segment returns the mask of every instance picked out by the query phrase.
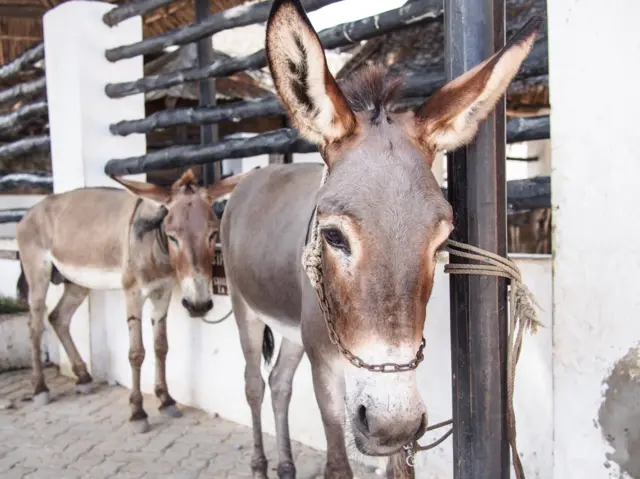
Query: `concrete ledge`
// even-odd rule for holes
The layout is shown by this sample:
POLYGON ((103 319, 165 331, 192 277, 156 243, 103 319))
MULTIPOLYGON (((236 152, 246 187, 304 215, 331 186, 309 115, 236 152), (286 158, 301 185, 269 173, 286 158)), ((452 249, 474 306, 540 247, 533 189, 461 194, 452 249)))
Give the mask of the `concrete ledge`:
POLYGON ((0 372, 17 369, 26 368, 31 367, 31 351, 29 335, 28 317, 27 313, 0 315, 0 372))

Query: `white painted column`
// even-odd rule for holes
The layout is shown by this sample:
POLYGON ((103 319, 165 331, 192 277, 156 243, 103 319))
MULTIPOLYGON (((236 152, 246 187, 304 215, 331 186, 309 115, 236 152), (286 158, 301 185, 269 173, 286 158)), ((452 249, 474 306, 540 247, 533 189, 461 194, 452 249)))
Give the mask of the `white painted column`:
POLYGON ((440 186, 443 186, 445 174, 446 155, 442 152, 438 152, 435 156, 433 164, 431 169, 434 176, 440 186))
MULTIPOLYGON (((106 60, 105 49, 142 40, 142 23, 140 17, 130 19, 111 29, 102 22, 102 15, 114 7, 108 3, 72 0, 59 5, 45 14, 43 22, 45 49, 45 61, 49 115, 54 192, 58 193, 86 186, 118 186, 102 171, 107 160, 114 158, 141 155, 146 153, 146 140, 144 135, 114 136, 109 132, 109 124, 124 119, 141 118, 145 116, 144 95, 137 95, 115 100, 108 98, 104 91, 107 83, 136 80, 144 75, 142 56, 113 63, 106 60)), ((116 299, 117 292, 92 292, 88 301, 83 304, 74 316, 71 327, 72 335, 91 372, 95 377, 104 378, 109 364, 109 354, 105 339, 104 325, 89 320, 91 306, 98 298, 103 305, 107 296, 116 299)), ((71 375, 67 355, 61 350, 61 366, 63 372, 71 375)), ((55 291, 47 298, 50 308, 56 302, 62 288, 50 288, 55 291)))
POLYGON ((640 15, 640 2, 629 0, 613 0, 606 2, 568 0, 548 2, 552 157, 552 198, 554 206, 554 402, 555 410, 554 479, 577 478, 583 479, 640 478, 639 432, 640 428, 640 355, 637 348, 640 341, 640 300, 638 274, 640 267, 640 223, 637 216, 640 167, 637 112, 640 106, 638 79, 640 72, 640 31, 636 22, 640 15))

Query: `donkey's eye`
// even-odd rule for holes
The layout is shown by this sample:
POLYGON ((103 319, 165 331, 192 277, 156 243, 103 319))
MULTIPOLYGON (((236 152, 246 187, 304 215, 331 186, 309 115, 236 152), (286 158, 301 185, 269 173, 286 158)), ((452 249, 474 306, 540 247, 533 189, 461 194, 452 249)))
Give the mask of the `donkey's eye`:
POLYGON ((334 228, 322 230, 323 235, 327 243, 334 248, 339 249, 343 251, 348 254, 350 253, 350 248, 348 242, 340 230, 334 228))
POLYGON ((178 241, 174 236, 168 235, 167 236, 168 240, 173 243, 173 244, 177 246, 178 245, 178 241))

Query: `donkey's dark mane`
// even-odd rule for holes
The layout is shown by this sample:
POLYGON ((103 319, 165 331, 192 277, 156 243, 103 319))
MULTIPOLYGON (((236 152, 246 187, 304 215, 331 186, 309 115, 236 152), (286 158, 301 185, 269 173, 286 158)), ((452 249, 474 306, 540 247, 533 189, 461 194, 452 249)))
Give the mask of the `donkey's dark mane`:
POLYGON ((380 65, 370 65, 362 68, 346 79, 340 85, 349 105, 353 112, 373 111, 372 121, 376 120, 381 111, 389 111, 390 107, 400 97, 400 88, 403 82, 402 78, 395 75, 390 74, 384 66, 380 65))

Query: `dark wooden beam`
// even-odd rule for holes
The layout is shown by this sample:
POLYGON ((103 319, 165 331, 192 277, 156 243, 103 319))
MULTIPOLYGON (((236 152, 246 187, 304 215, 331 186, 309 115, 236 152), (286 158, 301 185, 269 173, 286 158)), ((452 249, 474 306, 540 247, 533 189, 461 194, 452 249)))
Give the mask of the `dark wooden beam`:
MULTIPOLYGON (((122 175, 143 173, 163 169, 180 168, 233 158, 242 158, 265 154, 309 153, 318 151, 316 146, 299 137, 296 129, 284 128, 259 135, 231 135, 225 139, 209 146, 177 146, 154 152, 141 156, 122 159, 115 159, 108 161, 105 167, 105 173, 115 175, 122 175)), ((522 128, 528 119, 517 119, 518 138, 520 142, 525 136, 522 128)), ((510 119, 507 125, 508 133, 511 129, 510 119)), ((546 120, 548 125, 548 116, 546 120)))
POLYGON ((35 80, 19 84, 0 92, 0 104, 13 103, 21 99, 35 96, 46 91, 46 80, 44 76, 35 80))
POLYGON ((142 15, 175 2, 178 0, 139 0, 118 6, 103 15, 103 22, 108 26, 112 27, 120 23, 125 20, 133 17, 142 15))
POLYGON ((26 213, 27 209, 0 209, 0 224, 7 223, 15 223, 19 222, 26 213))
MULTIPOLYGON (((272 1, 268 1, 237 6, 223 11, 209 17, 203 22, 172 30, 163 34, 134 43, 113 48, 106 51, 106 58, 110 61, 114 62, 122 59, 134 57, 160 51, 170 46, 188 44, 207 37, 224 30, 264 22, 268 19, 272 1)), ((340 0, 302 0, 302 4, 307 12, 313 11, 330 4, 335 3, 340 0)))
POLYGON ((285 109, 277 97, 271 96, 262 99, 229 103, 211 107, 194 107, 165 110, 154 113, 143 119, 121 121, 110 126, 110 130, 112 134, 125 136, 134 133, 148 133, 156 129, 165 128, 180 125, 203 125, 217 123, 224 121, 231 121, 238 122, 245 119, 275 115, 281 115, 286 114, 285 109))
POLYGON ((7 173, 4 171, 5 175, 0 173, 0 193, 5 193, 12 190, 24 188, 32 188, 43 189, 53 191, 53 179, 50 173, 29 172, 7 173))
POLYGON ((512 161, 529 162, 535 162, 539 160, 539 158, 537 157, 512 157, 506 156, 506 160, 512 161))
POLYGON ((44 59, 44 44, 40 43, 26 51, 12 61, 4 65, 0 66, 0 82, 7 80, 21 71, 25 70, 38 61, 44 59))
POLYGON ((0 134, 5 133, 17 127, 26 122, 30 121, 34 118, 48 116, 48 106, 45 100, 31 103, 23 106, 16 110, 4 115, 0 115, 0 134))
MULTIPOLYGON (((318 34, 325 49, 331 49, 352 44, 407 27, 435 21, 442 17, 442 2, 438 0, 417 0, 397 9, 356 21, 338 25, 324 30, 318 34)), ((117 98, 138 93, 162 89, 192 81, 200 80, 204 78, 228 76, 238 72, 263 68, 267 65, 265 50, 261 50, 244 57, 219 60, 204 67, 185 69, 163 74, 145 77, 135 81, 110 84, 106 86, 106 94, 113 98, 117 98)))
MULTIPOLYGON (((507 431, 506 349, 507 339, 507 287, 505 279, 487 276, 450 275, 450 298, 453 433, 453 479, 509 479, 509 447, 507 431)), ((492 114, 481 125, 472 144, 447 153, 448 196, 454 212, 455 224, 452 239, 478 247, 500 255, 506 255, 505 102, 501 100, 492 114)), ((445 69, 447 80, 452 80, 479 64, 503 46, 505 41, 505 2, 489 0, 450 0, 445 3, 445 69)), ((466 261, 452 255, 449 260, 453 263, 466 261)))
MULTIPOLYGON (((540 208, 551 208, 551 180, 549 176, 540 176, 531 178, 515 180, 511 180, 507 182, 507 214, 509 215, 521 212, 534 210, 540 208)), ((447 188, 441 188, 444 196, 447 197, 448 193, 447 188)))
POLYGON ((39 152, 45 152, 50 150, 50 135, 42 135, 38 136, 28 137, 12 143, 0 145, 0 160, 18 157, 39 152))
MULTIPOLYGON (((261 99, 228 103, 216 106, 180 108, 160 111, 138 120, 126 120, 110 125, 111 134, 124 136, 135 133, 149 133, 154 130, 180 125, 203 125, 229 121, 237 122, 252 118, 276 115, 286 115, 286 111, 277 97, 269 96, 261 99)), ((526 117, 514 119, 511 124, 511 137, 509 142, 527 141, 549 138, 549 128, 548 115, 539 117, 526 117), (522 129, 524 139, 519 140, 516 135, 522 129)), ((425 96, 405 98, 395 105, 396 110, 416 107, 422 104, 430 94, 437 90, 438 85, 434 85, 429 78, 424 78, 423 90, 425 96)), ((415 94, 416 81, 410 86, 415 94)))
POLYGON ((316 146, 299 137, 297 131, 293 129, 281 129, 267 133, 258 135, 231 135, 236 137, 223 140, 213 145, 196 147, 184 146, 169 148, 142 156, 108 161, 105 166, 105 173, 109 175, 127 175, 164 169, 179 168, 196 165, 200 165, 210 162, 226 159, 250 157, 262 154, 295 152, 304 153, 318 151, 316 146))
MULTIPOLYGON (((199 81, 199 107, 209 108, 216 106, 216 83, 214 78, 204 78, 199 81)), ((211 37, 206 37, 197 41, 197 60, 199 68, 203 68, 213 63, 214 53, 211 37)), ((200 126, 200 138, 202 146, 209 146, 218 141, 218 126, 214 123, 207 123, 200 126)), ((222 166, 220 162, 215 163, 205 163, 203 166, 203 181, 205 185, 212 185, 221 178, 222 166)), ((207 21, 210 16, 209 5, 209 0, 195 0, 195 21, 197 25, 207 21)))

